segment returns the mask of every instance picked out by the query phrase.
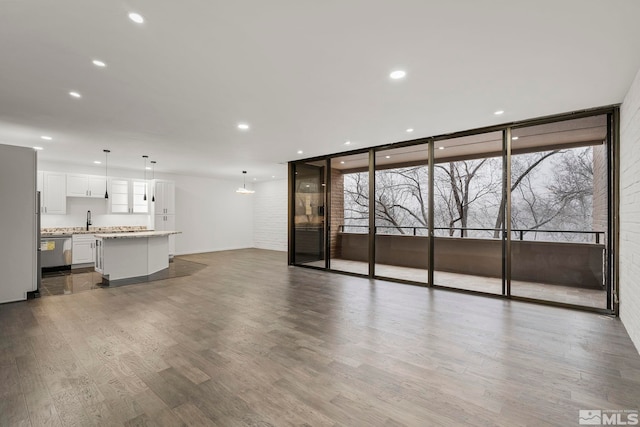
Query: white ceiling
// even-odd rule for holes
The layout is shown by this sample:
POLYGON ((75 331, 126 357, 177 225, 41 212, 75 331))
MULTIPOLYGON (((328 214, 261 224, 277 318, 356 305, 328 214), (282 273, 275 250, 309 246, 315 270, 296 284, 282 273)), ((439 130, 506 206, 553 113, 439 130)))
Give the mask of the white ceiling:
POLYGON ((0 143, 44 147, 40 159, 86 165, 103 158, 104 147, 112 150, 108 164, 121 168, 141 169, 143 153, 158 161, 156 171, 235 178, 248 169, 248 177, 263 180, 285 176, 288 160, 332 153, 621 102, 640 66, 640 0, 555 0, 519 1, 497 0, 321 0, 207 0, 158 1, 154 0, 105 1, 101 0, 0 0, 0 143), (406 79, 392 82, 387 76, 393 69, 407 70, 406 79), (142 14, 147 22, 138 26, 126 17, 131 10, 142 14), (244 133, 235 127, 240 122, 248 122, 252 128, 244 133), (108 64, 101 70, 90 63, 97 58, 108 64), (76 89, 84 97, 73 100, 67 93, 76 89), (41 141, 40 135, 51 135, 54 141, 41 141), (497 110, 506 111, 501 117, 492 113, 497 110))

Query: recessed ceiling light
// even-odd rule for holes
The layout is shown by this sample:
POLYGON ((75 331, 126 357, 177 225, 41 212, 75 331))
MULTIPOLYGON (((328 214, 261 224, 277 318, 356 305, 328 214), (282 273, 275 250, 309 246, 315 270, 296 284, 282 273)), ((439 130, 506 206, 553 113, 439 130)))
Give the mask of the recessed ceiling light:
POLYGON ((391 79, 395 79, 395 80, 404 78, 406 76, 406 72, 402 70, 396 70, 392 72, 391 72, 389 76, 391 79))
POLYGON ((388 155, 384 157, 387 159, 391 159, 389 158, 392 156, 388 155))
POLYGON ((515 136, 511 138, 513 139, 511 140, 517 140, 520 138, 516 136, 515 136))
POLYGON ((241 123, 237 125, 238 129, 243 130, 247 130, 251 127, 247 124, 245 123, 241 123))
POLYGON ((43 150, 43 147, 34 146, 33 149, 40 151, 38 150, 43 150))
POLYGON ((345 161, 340 161, 340 164, 345 164, 345 161))
POLYGON ((101 164, 102 162, 98 160, 97 160, 92 163, 96 164, 101 164))
POLYGON ((346 145, 350 145, 351 143, 351 141, 347 141, 343 144, 346 145))
POLYGON ((446 148, 444 146, 440 146, 439 149, 442 150, 446 148))
POLYGON ((53 138, 50 136, 42 135, 44 136, 39 137, 44 140, 51 141, 53 138))
POLYGON ((81 94, 75 91, 71 91, 70 90, 69 95, 75 98, 81 98, 81 94))
POLYGON ((310 188, 310 184, 306 184, 307 189, 309 186, 310 188))
POLYGON ((153 169, 149 166, 146 166, 145 168, 146 170, 150 170, 153 169))
POLYGON ((258 180, 256 179, 258 178, 253 178, 254 181, 258 180))
POLYGON ((407 129, 406 130, 407 133, 411 133, 415 130, 413 128, 409 128, 407 129))
POLYGON ((134 12, 130 12, 128 16, 132 21, 136 23, 141 24, 144 22, 144 18, 139 14, 134 12))
POLYGON ((98 59, 92 61, 93 64, 98 67, 106 67, 106 63, 100 60, 96 60, 98 59))
POLYGON ((303 154, 303 151, 302 150, 298 150, 297 153, 298 154, 303 154))
POLYGON ((494 114, 495 115, 501 115, 505 112, 502 110, 497 110, 499 111, 495 111, 494 114))
POLYGON ((272 178, 275 178, 275 176, 272 176, 272 178))

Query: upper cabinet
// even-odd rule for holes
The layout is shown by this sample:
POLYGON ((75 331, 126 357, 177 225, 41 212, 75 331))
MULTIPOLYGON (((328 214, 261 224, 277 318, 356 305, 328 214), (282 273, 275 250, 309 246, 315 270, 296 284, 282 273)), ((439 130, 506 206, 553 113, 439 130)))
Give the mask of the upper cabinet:
POLYGON ((66 214, 66 174, 54 172, 38 172, 38 188, 41 192, 41 213, 48 214, 66 214))
POLYGON ((83 197, 104 198, 104 194, 106 189, 106 178, 99 176, 87 175, 67 174, 67 180, 66 195, 69 197, 83 197))
POLYGON ((153 181, 155 201, 153 205, 155 215, 175 215, 175 184, 173 181, 155 180, 153 181))
POLYGON ((148 183, 143 180, 113 178, 110 181, 110 187, 109 196, 111 213, 130 213, 149 214, 149 203, 151 196, 148 191, 148 183))

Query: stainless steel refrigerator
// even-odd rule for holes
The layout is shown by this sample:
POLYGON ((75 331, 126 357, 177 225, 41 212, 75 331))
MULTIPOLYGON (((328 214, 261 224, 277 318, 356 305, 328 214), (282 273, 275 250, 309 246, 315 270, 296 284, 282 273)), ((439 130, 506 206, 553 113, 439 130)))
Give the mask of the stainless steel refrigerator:
POLYGON ((22 300, 37 293, 38 285, 39 212, 37 205, 38 200, 36 192, 37 158, 36 152, 31 148, 13 146, 0 144, 0 234, 2 241, 0 248, 0 303, 4 303, 22 300))

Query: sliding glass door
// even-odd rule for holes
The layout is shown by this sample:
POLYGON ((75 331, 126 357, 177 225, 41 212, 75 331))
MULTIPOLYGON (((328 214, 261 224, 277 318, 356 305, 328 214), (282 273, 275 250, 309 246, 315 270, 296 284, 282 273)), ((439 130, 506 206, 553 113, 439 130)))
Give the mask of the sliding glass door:
POLYGON ((298 162, 293 164, 293 228, 294 264, 314 266, 324 268, 326 256, 325 245, 325 229, 326 225, 325 216, 326 194, 326 160, 306 163, 298 162))
POLYGON ((375 276, 425 284, 428 284, 429 252, 428 215, 429 210, 428 177, 429 148, 426 144, 377 151, 375 158, 375 276))
POLYGON ((534 126, 520 127, 512 131, 511 182, 511 295, 560 303, 607 309, 607 275, 608 209, 607 114, 534 126))
POLYGON ((434 153, 434 283, 439 286, 501 295, 503 291, 503 250, 504 226, 503 215, 505 203, 503 185, 504 177, 503 132, 499 131, 462 137, 435 141, 434 153))
POLYGON ((330 198, 331 204, 329 237, 330 241, 330 269, 337 271, 367 275, 369 267, 369 180, 368 168, 369 158, 368 153, 361 153, 336 157, 331 159, 330 186, 330 198))
POLYGON ((615 211, 614 191, 615 175, 612 166, 616 109, 603 110, 596 114, 579 113, 439 137, 396 144, 314 160, 291 163, 291 263, 422 285, 440 287, 610 311, 614 309, 613 254, 615 232, 611 213, 615 211))

